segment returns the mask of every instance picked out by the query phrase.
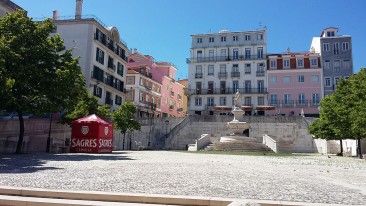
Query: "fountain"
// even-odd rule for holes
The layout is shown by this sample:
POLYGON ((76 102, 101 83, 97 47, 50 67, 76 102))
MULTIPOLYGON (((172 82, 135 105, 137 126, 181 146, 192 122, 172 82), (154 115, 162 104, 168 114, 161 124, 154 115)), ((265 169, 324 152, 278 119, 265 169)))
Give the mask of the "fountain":
POLYGON ((234 100, 234 107, 232 111, 234 118, 233 120, 227 123, 227 128, 233 132, 229 135, 231 136, 222 137, 220 138, 220 142, 225 142, 241 139, 246 137, 243 135, 243 131, 244 131, 251 128, 251 126, 247 123, 243 121, 243 114, 245 113, 240 107, 240 94, 238 90, 237 89, 234 100))

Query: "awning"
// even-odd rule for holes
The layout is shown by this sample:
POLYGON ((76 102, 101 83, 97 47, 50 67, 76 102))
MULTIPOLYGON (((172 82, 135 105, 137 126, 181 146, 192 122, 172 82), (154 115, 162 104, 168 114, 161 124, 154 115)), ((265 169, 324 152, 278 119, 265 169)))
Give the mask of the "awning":
POLYGON ((214 106, 214 110, 230 110, 228 111, 232 110, 232 107, 228 106, 214 106))
POLYGON ((245 111, 252 111, 253 109, 253 107, 251 106, 241 106, 241 109, 245 111))
POLYGON ((261 111, 270 110, 275 110, 275 107, 273 106, 257 106, 256 109, 257 110, 261 111))

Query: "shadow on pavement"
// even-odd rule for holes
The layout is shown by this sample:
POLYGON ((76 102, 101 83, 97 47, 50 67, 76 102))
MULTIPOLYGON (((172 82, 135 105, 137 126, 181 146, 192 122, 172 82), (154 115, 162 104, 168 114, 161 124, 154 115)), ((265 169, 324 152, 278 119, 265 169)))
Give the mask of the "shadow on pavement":
POLYGON ((55 154, 43 153, 21 154, 0 154, 0 174, 11 173, 31 173, 44 170, 59 170, 64 168, 48 167, 44 166, 47 162, 52 161, 85 161, 102 160, 107 161, 134 160, 128 157, 127 157, 125 152, 118 151, 120 152, 116 152, 105 154, 95 154, 75 153, 55 154))

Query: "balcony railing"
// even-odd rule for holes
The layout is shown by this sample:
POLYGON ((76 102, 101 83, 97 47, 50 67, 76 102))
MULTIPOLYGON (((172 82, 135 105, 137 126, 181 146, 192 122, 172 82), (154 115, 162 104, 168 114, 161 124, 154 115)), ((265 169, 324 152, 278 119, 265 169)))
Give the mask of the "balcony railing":
POLYGON ((227 72, 219 72, 218 75, 219 79, 220 77, 224 78, 222 77, 227 77, 227 72))
POLYGON ((237 58, 233 59, 235 58, 232 56, 221 56, 207 57, 189 58, 186 59, 186 63, 190 63, 205 62, 214 62, 233 61, 242 61, 257 60, 261 60, 266 59, 266 55, 264 54, 262 55, 242 55, 237 58))
POLYGON ((231 72, 231 77, 240 77, 240 72, 231 72))
POLYGON ((105 99, 105 104, 113 105, 113 100, 108 98, 105 99))
POLYGON ((313 100, 269 100, 268 103, 270 106, 283 107, 315 107, 319 106, 319 101, 313 100))
POLYGON ((202 78, 203 77, 203 73, 195 73, 195 78, 202 78))
POLYGON ((206 94, 234 94, 238 91, 236 90, 238 89, 241 94, 267 94, 267 88, 261 87, 262 88, 233 88, 228 87, 224 88, 218 88, 200 89, 188 89, 188 94, 192 95, 197 94, 201 94, 205 95, 206 94))
POLYGON ((256 75, 257 77, 264 76, 265 76, 265 71, 256 71, 256 75))

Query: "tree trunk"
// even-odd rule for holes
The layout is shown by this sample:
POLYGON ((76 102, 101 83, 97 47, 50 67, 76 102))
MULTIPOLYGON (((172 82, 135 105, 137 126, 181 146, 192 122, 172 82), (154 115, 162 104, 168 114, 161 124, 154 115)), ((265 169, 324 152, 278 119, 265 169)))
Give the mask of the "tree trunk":
POLYGON ((19 124, 20 126, 19 137, 16 150, 16 154, 21 154, 22 152, 23 143, 24 137, 24 121, 23 117, 22 112, 18 112, 19 124))
POLYGON ((49 128, 49 132, 47 140, 46 152, 49 153, 50 151, 50 147, 51 133, 52 120, 52 116, 53 116, 51 113, 49 128))
POLYGON ((357 138, 358 148, 357 147, 359 158, 362 159, 361 143, 361 139, 359 138, 357 138))
POLYGON ((339 156, 343 156, 343 142, 341 138, 340 143, 340 152, 339 156))
POLYGON ((122 147, 122 150, 126 149, 125 148, 125 133, 123 133, 122 147))

